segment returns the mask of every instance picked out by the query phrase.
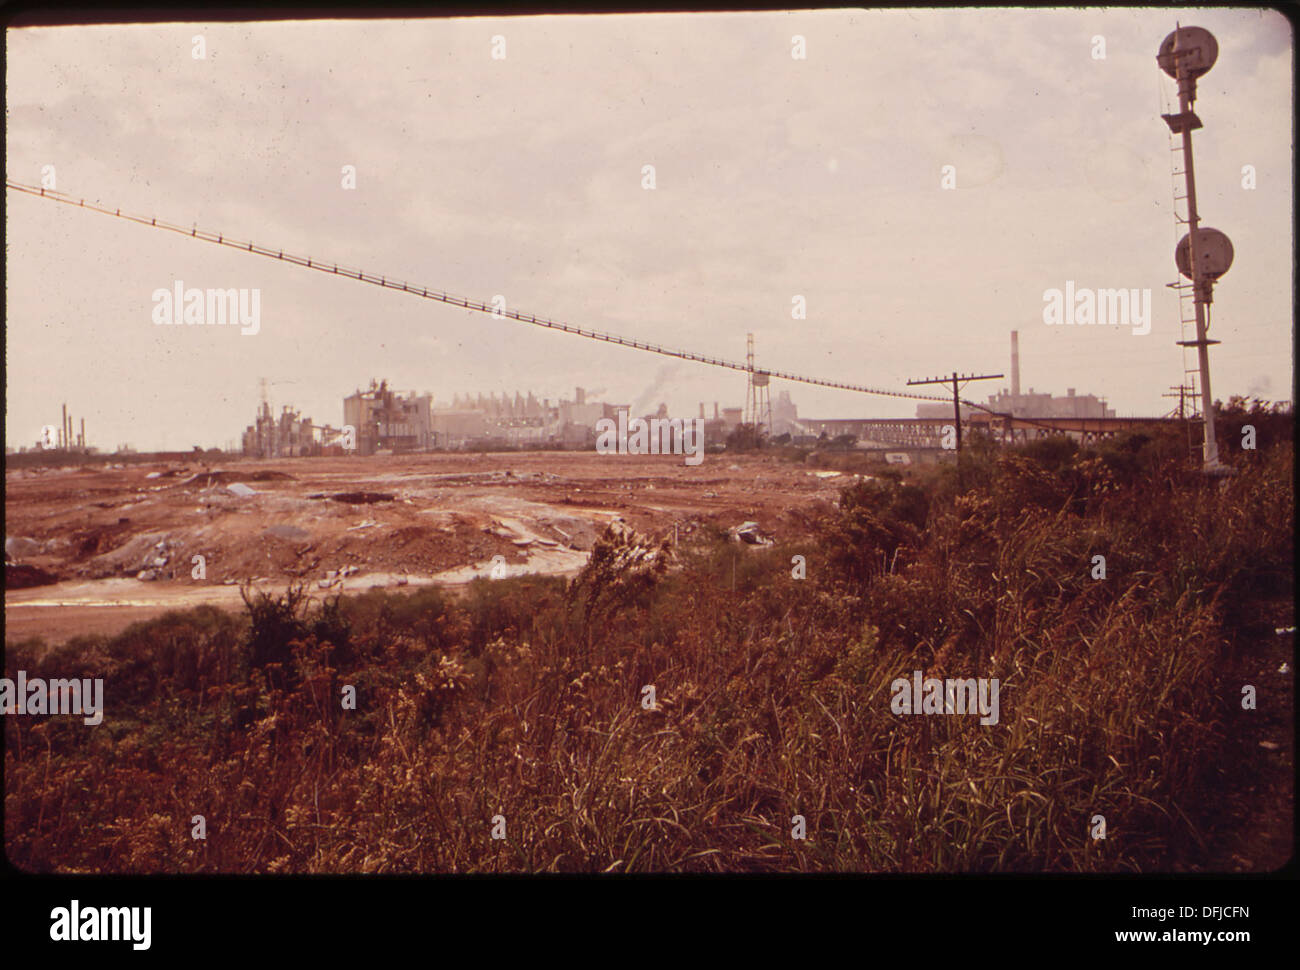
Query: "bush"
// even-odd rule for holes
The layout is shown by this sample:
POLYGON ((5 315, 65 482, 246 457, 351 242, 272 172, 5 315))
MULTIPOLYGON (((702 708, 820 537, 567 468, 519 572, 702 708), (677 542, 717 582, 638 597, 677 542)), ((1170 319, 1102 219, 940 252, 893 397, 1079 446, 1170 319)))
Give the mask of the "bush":
POLYGON ((1247 658, 1258 672, 1268 624, 1293 624, 1294 474, 1290 442, 1276 442, 1245 458, 1227 481, 1205 480, 1151 435, 1073 451, 1060 443, 972 456, 972 477, 960 493, 936 475, 923 486, 888 480, 851 484, 808 543, 755 549, 713 537, 671 548, 619 528, 607 533, 579 578, 479 580, 462 590, 377 591, 313 606, 300 587, 248 600, 247 618, 196 610, 49 650, 37 640, 8 647, 5 670, 107 677, 105 726, 87 731, 71 719, 5 717, 6 851, 19 867, 43 871, 174 872, 1211 871, 1256 838, 1256 819, 1226 809, 1225 778, 1260 782, 1274 763, 1233 720, 1247 658), (1000 721, 894 715, 890 684, 917 669, 932 678, 998 678, 1000 721), (222 835, 203 844, 187 837, 188 818, 197 805, 222 835), (1106 815, 1118 837, 1094 841, 1083 836, 1092 815, 1106 815), (507 815, 508 841, 485 837, 494 814, 507 815), (810 838, 792 843, 788 819, 805 814, 810 838), (806 579, 790 575, 793 554, 806 557, 806 579), (1092 578, 1093 556, 1106 556, 1106 580, 1092 578), (339 704, 343 685, 356 690, 355 708, 339 704))

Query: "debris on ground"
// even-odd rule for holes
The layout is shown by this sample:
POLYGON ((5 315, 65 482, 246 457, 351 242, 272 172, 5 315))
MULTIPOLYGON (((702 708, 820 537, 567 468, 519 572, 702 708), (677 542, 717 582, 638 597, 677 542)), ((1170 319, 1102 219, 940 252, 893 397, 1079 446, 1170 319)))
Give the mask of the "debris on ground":
POLYGON ((393 501, 396 496, 392 493, 369 492, 363 491, 336 493, 328 496, 320 495, 312 495, 311 498, 322 498, 327 497, 335 501, 351 504, 370 504, 393 501))
POLYGON ((256 482, 279 481, 295 481, 294 476, 279 471, 263 470, 242 473, 219 470, 199 472, 180 484, 187 485, 195 485, 205 488, 215 485, 247 480, 256 482))
POLYGON ((728 535, 731 540, 751 545, 769 545, 774 544, 774 540, 762 534, 758 523, 753 521, 746 521, 728 531, 728 535))
POLYGON ((41 554, 44 550, 44 544, 28 537, 14 536, 7 536, 5 543, 5 556, 7 561, 16 561, 31 556, 41 554))
POLYGON ((360 572, 359 566, 349 565, 336 570, 329 570, 322 579, 318 581, 318 586, 323 589, 328 589, 350 576, 360 572))
POLYGON ((7 563, 5 567, 5 589, 22 589, 54 584, 59 581, 57 576, 38 566, 30 564, 7 563))

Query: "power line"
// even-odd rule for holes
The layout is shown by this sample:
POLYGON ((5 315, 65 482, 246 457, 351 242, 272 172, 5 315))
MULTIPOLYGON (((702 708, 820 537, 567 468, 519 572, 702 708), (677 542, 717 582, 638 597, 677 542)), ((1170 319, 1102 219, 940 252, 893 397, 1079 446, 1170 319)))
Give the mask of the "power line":
MULTIPOLYGON (((960 397, 959 381, 964 383, 976 380, 1001 379, 1003 374, 989 375, 960 375, 955 370, 950 377, 944 377, 909 380, 907 385, 951 384, 953 396, 954 418, 956 437, 956 445, 959 485, 961 480, 961 445, 962 439, 960 405, 964 403, 960 397)), ((988 410, 993 413, 990 409, 980 408, 984 410, 988 410)))
POLYGON ((27 185, 6 179, 6 188, 45 199, 87 209, 150 227, 167 230, 241 251, 268 257, 325 273, 404 292, 423 298, 532 325, 661 355, 794 382, 889 397, 927 401, 946 401, 941 397, 895 391, 771 370, 756 371, 752 365, 631 339, 610 333, 585 328, 475 301, 436 289, 415 285, 383 275, 372 274, 336 263, 288 253, 284 250, 231 239, 224 234, 201 229, 194 225, 188 228, 154 218, 125 213, 120 209, 97 204, 50 189, 27 185))

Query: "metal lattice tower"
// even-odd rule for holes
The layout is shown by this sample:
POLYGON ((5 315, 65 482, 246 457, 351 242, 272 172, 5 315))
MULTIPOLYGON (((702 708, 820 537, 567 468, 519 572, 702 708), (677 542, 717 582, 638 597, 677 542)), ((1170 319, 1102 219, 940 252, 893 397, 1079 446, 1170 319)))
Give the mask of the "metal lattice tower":
POLYGON ((756 370, 754 359, 754 344, 753 333, 748 333, 747 341, 746 367, 748 374, 747 396, 744 417, 744 422, 753 427, 756 439, 760 438, 764 431, 770 436, 773 432, 770 393, 770 376, 768 372, 756 370))

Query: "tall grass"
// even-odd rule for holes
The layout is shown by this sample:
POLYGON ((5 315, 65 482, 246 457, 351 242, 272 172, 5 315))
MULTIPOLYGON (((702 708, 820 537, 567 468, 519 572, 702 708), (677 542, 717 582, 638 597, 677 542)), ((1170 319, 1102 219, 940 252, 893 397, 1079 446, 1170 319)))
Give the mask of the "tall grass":
POLYGON ((37 642, 6 651, 7 676, 104 676, 107 713, 99 729, 68 718, 6 717, 6 852, 29 870, 118 872, 1179 871, 1201 866, 1215 818, 1205 811, 1240 682, 1229 682, 1224 662, 1252 646, 1266 619, 1290 609, 1293 519, 1292 451, 1286 441, 1246 460, 1224 486, 1204 481, 1158 441, 1135 441, 1088 452, 1057 444, 1001 453, 972 451, 961 486, 947 471, 917 485, 888 481, 853 485, 807 543, 754 550, 716 538, 677 548, 608 533, 576 582, 531 578, 476 582, 462 597, 434 590, 312 603, 301 590, 253 601, 242 618, 200 609, 42 653, 37 642), (919 668, 928 677, 999 678, 1000 723, 982 727, 977 717, 893 715, 889 684, 919 668), (791 838, 793 815, 805 816, 808 839, 791 838), (194 815, 206 819, 207 840, 191 838, 194 815), (1106 557, 1106 579, 1091 578, 1095 555, 1106 557), (506 839, 490 837, 495 815, 505 816, 506 839), (1106 818, 1107 838, 1090 838, 1096 815, 1106 818), (792 575, 792 556, 805 556, 807 578, 792 575), (355 688, 355 710, 341 704, 346 687, 355 688), (658 704, 641 705, 650 684, 658 704))

